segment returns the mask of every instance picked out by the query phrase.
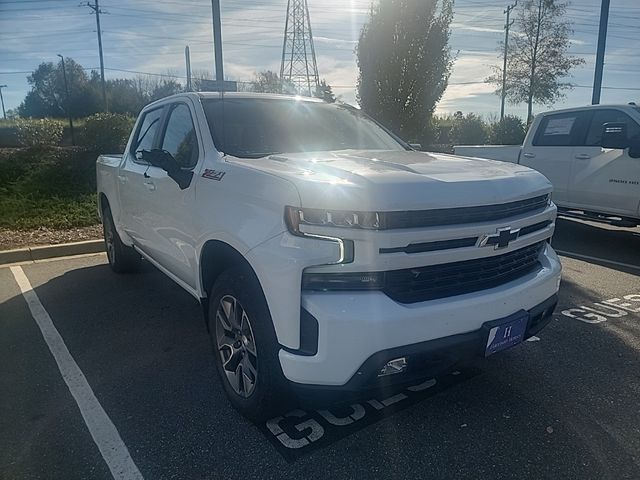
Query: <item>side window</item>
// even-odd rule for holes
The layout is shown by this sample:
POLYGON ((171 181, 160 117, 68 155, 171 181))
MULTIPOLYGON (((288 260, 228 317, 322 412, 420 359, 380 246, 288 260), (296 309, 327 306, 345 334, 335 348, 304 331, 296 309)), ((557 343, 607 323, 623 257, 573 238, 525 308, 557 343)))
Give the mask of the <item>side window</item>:
POLYGON ((533 144, 536 146, 573 146, 581 143, 584 135, 585 112, 571 112, 567 113, 548 115, 544 117, 539 126, 533 144))
POLYGON ((162 144, 162 148, 172 154, 182 168, 192 168, 196 165, 198 158, 198 152, 197 139, 194 124, 188 106, 182 102, 172 107, 170 112, 162 144))
POLYGON ((154 145, 153 143, 157 132, 159 128, 163 110, 161 107, 156 109, 152 110, 145 113, 137 133, 136 140, 131 146, 131 153, 135 155, 139 158, 138 152, 145 150, 151 150, 154 145))
POLYGON ((598 109, 594 113, 586 140, 585 145, 590 146, 601 146, 601 139, 604 124, 612 122, 619 123, 626 123, 627 127, 627 134, 629 139, 635 138, 640 138, 640 125, 639 125, 625 113, 619 110, 609 109, 602 110, 598 109))

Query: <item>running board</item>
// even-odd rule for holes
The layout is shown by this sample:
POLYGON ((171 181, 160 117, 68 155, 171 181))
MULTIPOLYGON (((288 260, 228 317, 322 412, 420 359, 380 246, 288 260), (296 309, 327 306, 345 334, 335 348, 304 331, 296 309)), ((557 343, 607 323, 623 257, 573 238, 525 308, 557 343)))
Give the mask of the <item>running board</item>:
POLYGON ((621 217, 611 216, 607 216, 591 212, 559 208, 558 209, 558 215, 563 217, 580 219, 593 221, 608 224, 613 226, 630 228, 638 226, 638 221, 621 217))

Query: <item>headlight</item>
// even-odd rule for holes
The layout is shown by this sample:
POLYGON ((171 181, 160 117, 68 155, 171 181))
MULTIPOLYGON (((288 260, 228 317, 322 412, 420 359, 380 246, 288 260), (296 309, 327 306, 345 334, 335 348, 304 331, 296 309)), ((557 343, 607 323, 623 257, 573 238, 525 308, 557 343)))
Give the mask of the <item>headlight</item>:
POLYGON ((285 208, 285 219, 290 232, 296 234, 300 234, 300 225, 321 226, 365 229, 374 230, 380 228, 380 215, 376 212, 366 212, 342 211, 315 209, 292 207, 289 206, 285 208))
POLYGON ((308 233, 300 231, 300 225, 309 225, 346 226, 350 226, 346 223, 348 220, 348 214, 344 212, 343 220, 344 225, 335 225, 332 220, 329 224, 326 220, 334 218, 338 222, 338 216, 333 217, 333 212, 315 209, 305 209, 287 206, 285 209, 285 222, 289 231, 294 235, 304 237, 335 242, 338 244, 340 253, 337 261, 332 263, 339 264, 352 263, 354 259, 354 244, 352 240, 347 240, 337 237, 308 233))

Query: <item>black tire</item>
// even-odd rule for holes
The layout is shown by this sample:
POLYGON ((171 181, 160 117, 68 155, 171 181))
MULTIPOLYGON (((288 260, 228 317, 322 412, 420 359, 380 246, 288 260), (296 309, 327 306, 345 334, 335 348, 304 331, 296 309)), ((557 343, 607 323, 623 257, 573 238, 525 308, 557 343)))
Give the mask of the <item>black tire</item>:
MULTIPOLYGON (((254 421, 264 420, 286 408, 287 389, 288 383, 283 375, 278 357, 279 348, 269 309, 258 280, 249 267, 242 266, 232 268, 221 274, 211 289, 209 300, 208 328, 212 344, 214 359, 219 378, 232 405, 245 417, 254 421), (234 350, 229 349, 230 345, 219 347, 219 332, 223 325, 217 316, 219 309, 224 309, 223 303, 228 306, 232 302, 231 298, 237 301, 234 312, 240 316, 240 312, 245 312, 249 329, 240 328, 239 336, 235 337, 234 350), (235 375, 233 375, 231 357, 243 348, 243 343, 250 344, 253 336, 253 346, 240 353, 240 360, 235 362, 235 375), (249 374, 241 382, 245 383, 244 392, 237 392, 238 382, 233 380, 243 376, 244 370, 249 374), (254 363, 251 368, 244 368, 246 361, 248 366, 254 363), (255 376, 251 373, 252 367, 257 372, 255 376), (244 369, 239 376, 238 368, 244 369), (230 356, 225 363, 223 357, 230 356), (255 381, 251 386, 251 376, 255 381), (256 355, 251 354, 252 349, 256 355)), ((224 331, 223 343, 233 342, 233 338, 224 331)))
POLYGON ((103 221, 103 233, 109 264, 112 270, 117 273, 129 273, 138 271, 141 261, 141 257, 134 249, 123 244, 117 232, 110 209, 107 205, 103 211, 102 219, 103 221))

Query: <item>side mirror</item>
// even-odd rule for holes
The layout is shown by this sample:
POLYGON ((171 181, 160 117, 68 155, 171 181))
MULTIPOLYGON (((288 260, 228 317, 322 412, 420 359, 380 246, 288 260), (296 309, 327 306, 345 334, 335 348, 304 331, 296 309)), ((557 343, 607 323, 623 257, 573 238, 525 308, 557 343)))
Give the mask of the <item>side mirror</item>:
POLYGON ((168 176, 176 182, 181 190, 188 188, 193 178, 193 172, 189 170, 183 170, 174 157, 167 151, 159 149, 154 149, 149 151, 145 150, 142 151, 142 160, 149 163, 151 165, 162 169, 167 172, 168 176))
POLYGON ((618 149, 625 149, 631 146, 627 136, 627 124, 625 123, 610 122, 603 125, 603 128, 601 140, 601 145, 603 148, 618 149))
POLYGON ((418 151, 422 151, 422 145, 418 143, 410 143, 409 146, 414 150, 418 151))

